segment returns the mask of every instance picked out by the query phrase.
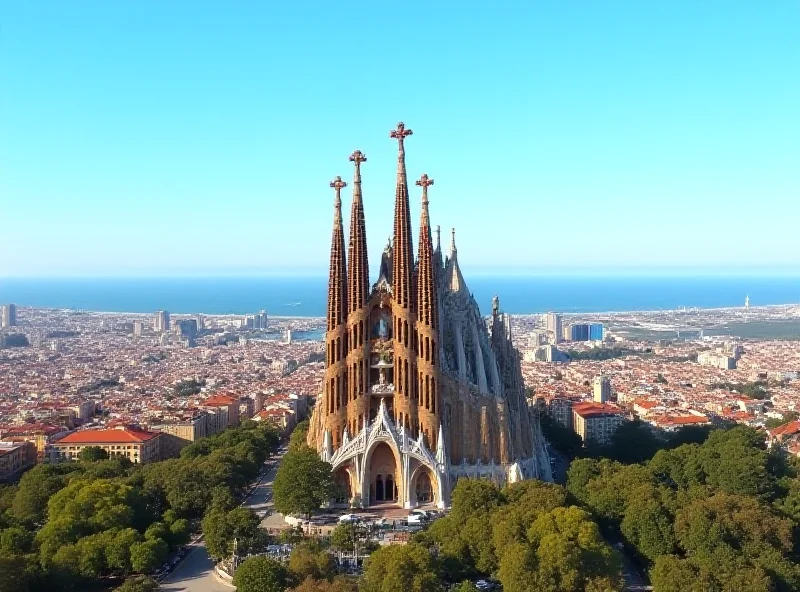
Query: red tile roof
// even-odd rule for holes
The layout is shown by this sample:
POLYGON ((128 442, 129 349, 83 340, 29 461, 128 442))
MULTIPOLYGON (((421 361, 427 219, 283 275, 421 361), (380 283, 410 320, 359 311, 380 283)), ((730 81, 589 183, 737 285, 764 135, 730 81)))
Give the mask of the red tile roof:
POLYGON ((122 428, 108 429, 84 430, 70 434, 58 440, 57 444, 105 444, 128 443, 141 443, 149 440, 159 435, 158 433, 140 429, 130 426, 122 428))
POLYGON ((591 417, 597 417, 607 415, 614 415, 623 414, 624 411, 618 407, 606 404, 589 402, 580 403, 574 404, 572 408, 574 412, 584 418, 591 417))
POLYGON ((634 400, 634 405, 638 406, 644 409, 651 409, 658 406, 659 404, 658 402, 647 399, 638 398, 634 400))
POLYGON ((205 400, 202 404, 206 406, 228 406, 238 402, 238 400, 226 395, 215 395, 205 400))
POLYGON ((800 421, 791 421, 768 431, 770 436, 774 437, 785 436, 789 436, 800 432, 800 421))

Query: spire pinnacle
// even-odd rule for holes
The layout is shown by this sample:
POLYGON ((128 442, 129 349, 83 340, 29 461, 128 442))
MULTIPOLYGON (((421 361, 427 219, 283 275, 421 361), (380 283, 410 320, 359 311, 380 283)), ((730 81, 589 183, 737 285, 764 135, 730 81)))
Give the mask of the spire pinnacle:
POLYGON ((330 183, 330 188, 334 188, 335 192, 335 213, 338 212, 339 214, 339 220, 341 223, 341 189, 347 186, 347 183, 343 181, 339 175, 330 183))
POLYGON ((433 265, 433 250, 431 242, 431 235, 428 204, 428 187, 434 184, 434 180, 423 174, 420 179, 416 181, 416 185, 422 187, 422 205, 420 226, 417 279, 417 312, 419 321, 433 328, 437 327, 437 301, 435 291, 435 277, 433 265))
POLYGON ((390 131, 390 138, 398 140, 399 149, 402 153, 404 150, 404 139, 409 136, 413 134, 413 131, 405 128, 404 122, 398 122, 396 129, 390 131))
POLYGON ((398 140, 398 157, 396 195, 394 218, 394 244, 392 266, 392 277, 393 287, 399 306, 405 309, 413 309, 414 290, 413 285, 414 261, 413 257, 412 234, 409 205, 404 145, 405 138, 413 134, 401 121, 395 129, 390 132, 390 138, 398 140))
POLYGON ((450 256, 449 254, 450 259, 452 259, 456 256, 457 252, 455 240, 455 228, 451 228, 451 235, 450 256))
POLYGON ((441 229, 440 225, 437 225, 435 230, 436 236, 436 246, 435 250, 437 251, 441 251, 441 229))
POLYGON ((416 185, 422 187, 422 204, 423 208, 427 208, 428 202, 427 191, 428 187, 434 184, 434 180, 429 178, 427 174, 422 174, 421 178, 416 181, 416 185))
POLYGON ((346 265, 340 193, 342 188, 347 185, 338 175, 329 185, 335 192, 333 229, 332 233, 328 291, 327 322, 327 330, 333 330, 344 322, 347 309, 346 278, 346 265))
POLYGON ((355 150, 348 159, 354 163, 353 198, 351 210, 350 235, 348 259, 350 264, 348 276, 348 313, 361 309, 366 304, 369 287, 369 276, 367 252, 366 227, 362 197, 361 164, 367 161, 366 156, 359 150, 355 150))

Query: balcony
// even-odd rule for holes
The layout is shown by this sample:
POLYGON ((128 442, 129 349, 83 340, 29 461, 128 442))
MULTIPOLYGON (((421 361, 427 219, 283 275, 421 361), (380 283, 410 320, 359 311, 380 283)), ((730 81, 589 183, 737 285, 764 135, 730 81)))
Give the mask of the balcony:
POLYGON ((393 395, 395 390, 394 385, 390 383, 380 383, 378 384, 373 384, 370 389, 370 393, 374 395, 384 396, 387 395, 393 395))

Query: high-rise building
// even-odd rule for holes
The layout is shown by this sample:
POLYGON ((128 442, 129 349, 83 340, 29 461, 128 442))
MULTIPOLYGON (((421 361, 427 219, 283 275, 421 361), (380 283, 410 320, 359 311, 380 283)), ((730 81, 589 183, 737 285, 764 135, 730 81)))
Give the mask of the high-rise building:
POLYGON ((604 337, 604 327, 602 323, 593 323, 589 325, 589 332, 588 339, 591 341, 603 341, 604 337))
POLYGON ((595 378, 593 386, 593 399, 595 403, 607 403, 611 398, 612 391, 611 390, 611 384, 609 378, 603 375, 602 375, 595 378))
POLYGON ((421 214, 415 266, 404 141, 412 133, 401 124, 390 134, 398 143, 393 239, 384 251, 375 283, 370 283, 361 172, 366 157, 358 150, 349 158, 355 165, 349 242, 345 243, 340 192, 347 185, 338 177, 330 184, 335 193, 328 293, 325 372, 321 392, 311 418, 308 441, 333 468, 335 482, 347 492, 351 503, 362 506, 391 501, 407 508, 430 502, 440 507, 448 506, 451 489, 460 477, 475 477, 510 483, 527 478, 551 479, 550 467, 537 419, 526 404, 519 353, 511 341, 510 318, 501 312, 498 298, 493 299, 491 316, 487 327, 461 273, 453 231, 448 257, 443 257, 438 230, 433 241, 429 213, 428 191, 434 180, 423 174, 417 183, 421 190, 421 214))
POLYGON ((589 341, 590 327, 588 324, 580 324, 576 324, 570 325, 570 341, 589 341))
POLYGON ((268 318, 265 310, 261 310, 256 316, 255 314, 255 319, 254 328, 260 330, 267 330, 267 322, 268 318))
POLYGON ((156 311, 154 319, 154 332, 165 332, 169 331, 170 327, 170 315, 168 311, 156 311))
POLYGON ((17 325, 16 304, 11 303, 3 306, 1 313, 1 321, 2 328, 12 327, 17 325))
POLYGON ((560 314, 553 312, 549 312, 546 316, 546 329, 551 335, 553 340, 556 344, 560 342, 562 338, 562 317, 560 314))
POLYGON ((133 332, 134 336, 141 336, 143 332, 143 322, 141 321, 134 321, 133 324, 133 332))
POLYGON ((188 338, 191 340, 195 338, 197 334, 197 323, 196 319, 183 319, 179 320, 175 323, 176 325, 177 332, 179 336, 188 338))

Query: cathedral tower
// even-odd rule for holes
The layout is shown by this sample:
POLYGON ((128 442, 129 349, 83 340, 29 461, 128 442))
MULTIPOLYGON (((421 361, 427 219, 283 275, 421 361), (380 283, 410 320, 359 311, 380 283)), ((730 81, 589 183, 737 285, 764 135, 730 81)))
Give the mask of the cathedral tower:
POLYGON ((368 158, 360 151, 356 150, 349 158, 354 164, 353 198, 351 211, 349 253, 347 334, 349 342, 349 350, 347 354, 347 368, 349 389, 348 394, 347 425, 349 434, 357 433, 363 426, 369 409, 368 374, 368 322, 369 276, 366 229, 362 194, 361 165, 368 158))
POLYGON ((326 364, 324 389, 325 411, 325 427, 332 435, 335 444, 341 436, 342 423, 341 419, 346 410, 347 384, 347 375, 345 362, 346 342, 347 294, 346 290, 347 280, 344 238, 341 205, 341 189, 347 185, 339 176, 329 185, 335 190, 334 215, 331 248, 328 292, 326 344, 326 364))
POLYGON ((439 378, 436 363, 438 355, 438 305, 432 241, 428 205, 428 188, 435 182, 424 173, 416 184, 422 188, 422 195, 418 263, 416 283, 417 287, 416 302, 417 368, 417 408, 421 431, 430 448, 435 448, 439 425, 438 414, 439 410, 438 391, 439 378))
POLYGON ((414 133, 401 122, 390 133, 390 137, 398 141, 398 154, 394 219, 394 227, 392 261, 392 302, 395 391, 393 406, 393 415, 410 433, 417 433, 419 427, 416 400, 417 375, 415 371, 417 333, 415 327, 414 302, 414 267, 412 235, 405 158, 404 139, 414 133))

